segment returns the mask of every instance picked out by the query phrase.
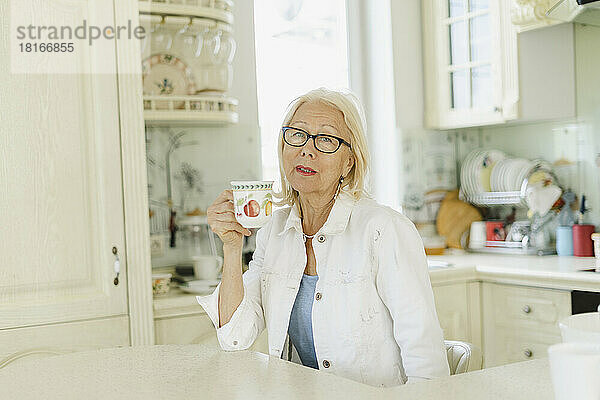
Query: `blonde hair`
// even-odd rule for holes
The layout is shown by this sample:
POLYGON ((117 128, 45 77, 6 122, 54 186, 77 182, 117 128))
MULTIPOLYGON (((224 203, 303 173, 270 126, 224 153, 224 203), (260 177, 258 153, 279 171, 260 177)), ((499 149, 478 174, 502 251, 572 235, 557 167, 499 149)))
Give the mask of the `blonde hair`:
MULTIPOLYGON (((302 104, 309 102, 315 102, 329 105, 339 110, 343 115, 346 126, 350 134, 350 141, 354 164, 338 189, 349 194, 358 200, 363 196, 369 196, 366 186, 368 178, 370 160, 366 135, 366 123, 364 109, 358 97, 348 90, 333 90, 322 87, 310 91, 294 99, 288 106, 281 126, 289 125, 295 113, 302 104)), ((278 146, 279 166, 282 190, 274 195, 281 200, 275 203, 282 205, 287 204, 293 206, 298 202, 298 193, 287 181, 283 167, 283 159, 282 155, 284 144, 282 132, 280 129, 278 146)))

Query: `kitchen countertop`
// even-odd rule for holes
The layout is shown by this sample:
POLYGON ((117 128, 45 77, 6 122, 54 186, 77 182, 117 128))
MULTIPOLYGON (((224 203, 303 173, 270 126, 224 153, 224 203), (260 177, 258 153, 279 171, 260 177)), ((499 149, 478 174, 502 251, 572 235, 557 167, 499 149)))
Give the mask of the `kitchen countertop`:
POLYGON ((448 283, 458 280, 466 280, 505 283, 568 290, 579 290, 600 291, 600 273, 590 272, 581 272, 580 269, 595 268, 596 259, 592 257, 536 256, 499 255, 493 254, 479 254, 463 252, 454 252, 453 254, 427 257, 432 261, 443 261, 449 263, 451 267, 431 269, 430 274, 432 285, 448 283))
POLYGON ((553 398, 548 362, 544 359, 522 362, 444 378, 389 388, 376 388, 260 353, 249 351, 225 352, 213 346, 197 345, 161 345, 118 348, 81 352, 32 360, 26 360, 1 370, 0 379, 3 399, 61 399, 102 398, 135 400, 140 399, 293 399, 396 399, 492 399, 531 400, 553 398))
MULTIPOLYGON (((454 251, 450 254, 439 256, 429 256, 428 260, 448 262, 451 266, 444 268, 430 268, 430 278, 433 286, 472 281, 481 281, 522 285, 567 290, 583 290, 600 292, 600 273, 582 272, 578 270, 595 266, 596 259, 592 257, 536 256, 525 256, 469 253, 462 251, 454 251)), ((198 304, 194 294, 185 293, 176 287, 172 287, 169 293, 165 296, 154 298, 154 318, 194 314, 203 314, 204 310, 198 304)))

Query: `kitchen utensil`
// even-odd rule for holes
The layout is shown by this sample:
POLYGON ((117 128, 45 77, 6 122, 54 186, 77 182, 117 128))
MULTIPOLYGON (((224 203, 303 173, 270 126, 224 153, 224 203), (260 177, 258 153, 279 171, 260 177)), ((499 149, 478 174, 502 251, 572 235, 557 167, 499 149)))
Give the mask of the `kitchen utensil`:
POLYGON ((437 216, 436 225, 439 235, 445 236, 448 247, 458 248, 462 248, 461 239, 463 233, 469 229, 473 221, 478 221, 482 219, 481 215, 477 209, 471 205, 458 199, 458 191, 453 191, 448 193, 442 202, 437 216))
POLYGON ((600 359, 600 344, 584 343, 561 343, 549 347, 548 352, 550 365, 550 369, 554 390, 554 400, 569 400, 573 399, 584 400, 593 400, 600 399, 600 359))
POLYGON ((594 257, 594 247, 593 242, 591 236, 595 230, 595 226, 587 224, 574 224, 572 230, 573 228, 573 255, 580 257, 594 257))
POLYGON ((235 216, 238 222, 243 226, 247 228, 258 228, 266 224, 271 217, 272 213, 272 189, 273 181, 232 181, 231 183, 233 190, 235 216))
POLYGON ((584 214, 588 211, 585 206, 586 199, 585 195, 582 195, 578 218, 578 224, 583 224, 584 216, 584 214))

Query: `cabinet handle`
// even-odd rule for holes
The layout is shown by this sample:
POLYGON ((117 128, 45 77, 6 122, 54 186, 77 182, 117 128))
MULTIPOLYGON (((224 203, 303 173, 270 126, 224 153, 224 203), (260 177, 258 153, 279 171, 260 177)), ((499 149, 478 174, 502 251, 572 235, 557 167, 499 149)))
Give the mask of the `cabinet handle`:
POLYGON ((525 305, 522 309, 522 310, 525 314, 529 314, 531 311, 531 307, 529 305, 525 305))
POLYGON ((533 354, 533 352, 529 349, 525 349, 523 352, 524 356, 527 358, 531 358, 533 354))
POLYGON ((116 275, 113 281, 113 283, 116 287, 119 283, 120 266, 120 262, 118 254, 118 249, 115 247, 112 248, 112 253, 113 253, 115 257, 114 266, 113 264, 114 270, 114 271, 116 275))
POLYGON ((501 113, 503 111, 502 107, 500 107, 496 106, 495 108, 494 106, 494 112, 501 113))

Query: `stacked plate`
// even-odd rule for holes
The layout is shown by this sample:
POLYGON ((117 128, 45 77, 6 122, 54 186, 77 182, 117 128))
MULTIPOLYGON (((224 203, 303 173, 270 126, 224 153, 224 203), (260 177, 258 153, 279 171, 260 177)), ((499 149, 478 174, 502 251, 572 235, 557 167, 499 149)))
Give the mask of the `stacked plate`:
POLYGON ((218 284, 219 284, 220 280, 192 280, 179 285, 179 288, 183 291, 187 293, 200 294, 208 294, 212 293, 218 284))
POLYGON ((501 161, 507 158, 506 154, 499 150, 487 150, 477 149, 468 154, 463 163, 461 170, 461 187, 464 193, 468 197, 484 192, 488 192, 492 190, 491 183, 491 177, 494 166, 501 161))
POLYGON ((523 182, 535 165, 534 162, 521 158, 507 158, 495 164, 490 177, 490 186, 492 191, 506 192, 513 191, 520 191, 523 182))
POLYGON ((463 163, 461 171, 461 188, 466 198, 489 192, 495 193, 502 192, 520 192, 522 196, 525 190, 523 185, 526 180, 555 180, 549 172, 553 169, 549 163, 541 159, 529 160, 522 158, 511 158, 501 151, 497 150, 485 150, 477 149, 468 154, 463 163))

